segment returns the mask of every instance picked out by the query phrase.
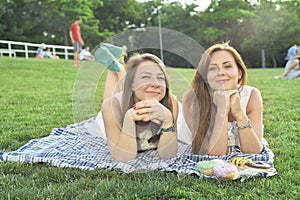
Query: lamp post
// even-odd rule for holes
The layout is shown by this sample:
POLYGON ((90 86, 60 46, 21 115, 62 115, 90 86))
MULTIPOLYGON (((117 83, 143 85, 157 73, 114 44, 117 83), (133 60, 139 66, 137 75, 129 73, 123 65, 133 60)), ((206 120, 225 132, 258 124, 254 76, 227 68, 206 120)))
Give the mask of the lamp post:
POLYGON ((158 6, 157 10, 158 14, 158 19, 159 33, 159 39, 160 53, 161 60, 164 62, 163 55, 163 49, 162 38, 161 25, 160 12, 161 6, 158 6))

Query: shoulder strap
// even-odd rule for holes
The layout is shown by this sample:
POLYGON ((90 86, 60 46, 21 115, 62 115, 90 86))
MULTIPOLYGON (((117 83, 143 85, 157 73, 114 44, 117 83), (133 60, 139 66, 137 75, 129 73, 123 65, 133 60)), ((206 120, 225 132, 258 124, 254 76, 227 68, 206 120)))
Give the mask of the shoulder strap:
POLYGON ((246 112, 247 105, 250 98, 251 92, 252 94, 253 87, 245 85, 242 88, 241 92, 240 93, 241 103, 243 111, 246 112))

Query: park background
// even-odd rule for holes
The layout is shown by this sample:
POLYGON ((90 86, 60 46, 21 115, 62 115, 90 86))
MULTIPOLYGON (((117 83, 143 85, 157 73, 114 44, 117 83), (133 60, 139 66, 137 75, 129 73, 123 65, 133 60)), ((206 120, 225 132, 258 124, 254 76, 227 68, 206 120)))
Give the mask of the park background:
MULTIPOLYGON (((65 0, 1 0, 0 5, 0 39, 5 40, 38 43, 43 43, 55 45, 71 45, 69 34, 69 27, 79 15, 83 20, 81 27, 82 35, 85 42, 92 49, 101 42, 114 35, 130 29, 142 29, 146 27, 158 27, 160 17, 161 27, 180 32, 192 38, 205 48, 217 42, 229 41, 242 55, 248 67, 262 67, 262 50, 265 53, 265 67, 284 67, 284 59, 287 49, 295 43, 299 44, 299 35, 300 31, 299 20, 300 1, 294 0, 290 1, 282 0, 212 0, 209 6, 204 10, 199 10, 198 5, 203 5, 200 0, 190 4, 186 4, 175 1, 158 0, 154 1, 140 0, 65 0)), ((190 63, 179 57, 168 52, 164 52, 167 65, 175 67, 192 67, 190 63)), ((152 53, 159 55, 159 50, 152 50, 152 53)), ((124 41, 127 45, 130 41, 124 41)))
MULTIPOLYGON (((11 162, 0 163, 0 199, 146 199, 299 199, 300 194, 299 183, 300 178, 299 143, 300 136, 299 123, 299 79, 287 79, 277 80, 272 77, 281 73, 287 48, 298 41, 299 5, 298 1, 260 1, 260 4, 239 0, 211 1, 211 5, 204 11, 197 11, 196 5, 190 4, 183 8, 179 2, 169 3, 165 1, 139 1, 127 0, 95 1, 63 0, 59 1, 47 0, 43 1, 23 0, 16 1, 5 0, 0 2, 0 39, 27 42, 52 44, 71 45, 68 36, 69 26, 77 16, 82 16, 84 20, 81 26, 84 39, 92 48, 101 42, 125 30, 158 26, 158 9, 159 7, 162 27, 172 29, 190 36, 205 48, 216 42, 230 40, 232 45, 238 48, 247 64, 249 77, 247 83, 258 88, 262 94, 264 105, 264 114, 265 136, 275 155, 275 167, 279 174, 265 179, 253 178, 244 182, 201 179, 195 176, 155 171, 151 172, 125 174, 118 170, 98 170, 86 171, 78 169, 64 169, 42 164, 27 164, 11 162), (266 50, 267 69, 259 69, 262 49, 266 50)), ((53 127, 64 127, 74 122, 72 110, 72 95, 76 78, 82 69, 74 67, 72 60, 29 59, 0 57, 0 151, 12 151, 27 143, 30 139, 48 136, 53 127)), ((100 78, 95 97, 95 112, 100 110, 105 74, 100 78)), ((189 81, 193 78, 194 69, 175 68, 176 72, 189 81)), ((188 67, 189 63, 178 59, 178 67, 188 67)), ((165 60, 172 62, 174 55, 165 52, 165 60)), ((174 91, 185 89, 179 84, 172 84, 174 91)), ((159 57, 159 50, 153 50, 159 57)), ((169 67, 174 63, 168 63, 169 67)))

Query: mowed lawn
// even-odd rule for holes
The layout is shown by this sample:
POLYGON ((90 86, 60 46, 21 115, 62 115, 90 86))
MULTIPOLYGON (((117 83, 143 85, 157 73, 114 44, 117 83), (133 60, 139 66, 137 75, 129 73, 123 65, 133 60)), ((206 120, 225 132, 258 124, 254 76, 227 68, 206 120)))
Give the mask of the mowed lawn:
MULTIPOLYGON (((0 163, 0 199, 128 199, 265 199, 299 199, 300 195, 299 185, 300 181, 299 169, 300 163, 299 159, 300 113, 300 79, 291 79, 277 80, 272 77, 283 72, 282 68, 275 69, 249 69, 247 84, 257 87, 263 93, 265 136, 275 155, 275 167, 278 171, 278 175, 264 179, 254 178, 247 180, 243 183, 239 181, 224 181, 208 179, 199 179, 195 176, 189 175, 180 175, 176 173, 154 171, 145 173, 139 173, 125 174, 118 170, 100 170, 85 171, 77 169, 63 169, 43 164, 27 164, 11 162, 5 163, 0 163)), ((0 57, 0 151, 12 151, 27 143, 30 139, 47 136, 54 127, 64 127, 79 119, 94 115, 99 111, 102 100, 102 92, 106 72, 96 72, 102 76, 96 78, 92 73, 91 77, 98 81, 93 91, 88 92, 92 98, 90 102, 94 103, 88 113, 80 117, 76 116, 73 105, 74 93, 78 93, 78 79, 85 73, 84 69, 74 67, 72 61, 60 60, 46 60, 0 57)), ((194 73, 195 69, 169 69, 171 80, 172 90, 180 99, 194 73)), ((86 69, 94 67, 87 64, 86 69)))

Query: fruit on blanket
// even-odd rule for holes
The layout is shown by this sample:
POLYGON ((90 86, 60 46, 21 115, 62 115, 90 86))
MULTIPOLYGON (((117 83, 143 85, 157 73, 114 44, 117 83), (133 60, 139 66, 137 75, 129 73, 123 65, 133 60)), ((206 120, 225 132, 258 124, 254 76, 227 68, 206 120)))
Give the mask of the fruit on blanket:
POLYGON ((205 161, 199 161, 196 165, 196 170, 206 175, 213 175, 219 178, 234 180, 235 179, 238 177, 238 170, 236 166, 219 159, 213 159, 215 160, 205 161))
POLYGON ((265 171, 271 171, 270 167, 271 166, 266 163, 258 161, 253 161, 250 159, 246 158, 234 157, 236 158, 231 158, 231 163, 235 165, 240 169, 250 169, 248 168, 255 169, 265 171))

